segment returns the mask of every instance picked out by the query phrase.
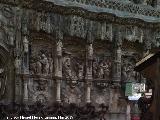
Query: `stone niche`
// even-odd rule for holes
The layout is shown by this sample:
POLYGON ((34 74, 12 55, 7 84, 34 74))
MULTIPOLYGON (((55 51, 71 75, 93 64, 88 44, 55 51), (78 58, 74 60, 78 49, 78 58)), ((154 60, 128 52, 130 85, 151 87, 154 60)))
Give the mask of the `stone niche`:
POLYGON ((54 39, 47 35, 42 34, 38 35, 35 35, 32 39, 30 47, 30 67, 29 65, 30 73, 30 78, 28 83, 29 89, 29 94, 28 92, 30 102, 36 102, 38 101, 43 103, 48 103, 54 102, 55 95, 54 90, 55 92, 54 87, 55 85, 53 80, 54 70, 53 65, 54 67, 54 62, 53 58, 54 54, 54 39))
POLYGON ((77 104, 79 105, 84 103, 84 83, 85 73, 84 75, 85 67, 85 41, 82 40, 82 39, 66 37, 63 42, 63 66, 62 64, 63 72, 62 90, 62 101, 65 103, 72 103, 77 104))
POLYGON ((93 44, 94 51, 93 66, 93 82, 91 96, 91 100, 93 103, 93 104, 97 106, 97 108, 102 104, 108 107, 109 107, 110 95, 110 82, 112 79, 112 65, 113 57, 112 50, 112 46, 110 42, 102 41, 95 40, 93 44))

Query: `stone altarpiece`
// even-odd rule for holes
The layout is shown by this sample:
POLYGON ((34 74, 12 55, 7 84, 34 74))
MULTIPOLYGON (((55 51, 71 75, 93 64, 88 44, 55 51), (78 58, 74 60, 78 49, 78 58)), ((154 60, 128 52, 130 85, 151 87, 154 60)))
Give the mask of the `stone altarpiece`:
MULTIPOLYGON (((138 74, 133 69, 137 60, 147 53, 152 48, 157 48, 159 44, 159 28, 152 29, 155 27, 151 25, 147 28, 143 26, 148 24, 144 22, 141 27, 136 21, 128 20, 129 22, 112 18, 111 16, 108 16, 108 21, 105 20, 105 16, 98 16, 101 18, 95 20, 91 13, 89 17, 76 14, 72 11, 74 14, 70 14, 64 15, 59 12, 43 10, 41 9, 37 11, 35 9, 23 8, 23 4, 17 7, 3 4, 0 4, 0 81, 0 100, 2 104, 8 104, 12 102, 28 105, 33 104, 38 102, 47 106, 51 105, 56 102, 63 105, 74 104, 81 107, 87 104, 93 105, 96 109, 95 111, 99 111, 101 119, 107 118, 111 119, 113 117, 108 114, 106 117, 103 113, 103 110, 108 113, 120 114, 124 114, 126 110, 126 102, 124 96, 124 92, 121 88, 123 84, 130 81, 135 82, 138 80, 138 74), (125 23, 126 24, 118 24, 118 21, 125 23)), ((112 2, 109 3, 112 7, 112 2)), ((130 2, 129 5, 133 5, 130 2)))

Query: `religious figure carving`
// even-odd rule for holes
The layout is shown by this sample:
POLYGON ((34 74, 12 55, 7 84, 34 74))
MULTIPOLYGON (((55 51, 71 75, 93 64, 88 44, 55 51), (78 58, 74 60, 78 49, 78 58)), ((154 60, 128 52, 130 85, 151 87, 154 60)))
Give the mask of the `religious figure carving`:
POLYGON ((125 64, 122 69, 122 74, 124 78, 125 81, 134 81, 135 79, 135 71, 133 69, 133 65, 129 64, 125 64))
POLYGON ((87 48, 88 54, 88 58, 91 59, 93 58, 93 48, 91 43, 87 48))
POLYGON ((65 71, 67 75, 67 78, 71 77, 71 66, 70 57, 69 59, 68 57, 64 59, 64 64, 63 62, 65 70, 65 71))
POLYGON ((53 60, 50 53, 48 56, 48 59, 47 57, 44 53, 39 55, 35 58, 33 58, 31 59, 30 68, 30 72, 31 74, 35 74, 42 75, 40 74, 47 75, 51 75, 53 71, 53 60))
POLYGON ((45 54, 42 54, 41 58, 42 56, 42 59, 40 61, 42 65, 42 72, 44 75, 48 75, 49 73, 49 63, 47 58, 45 54))
POLYGON ((36 63, 36 73, 40 75, 42 72, 42 65, 40 61, 41 60, 41 56, 38 56, 38 59, 36 63))
POLYGON ((57 50, 56 48, 57 54, 58 56, 62 56, 62 48, 63 46, 61 41, 60 39, 57 43, 57 50))
POLYGON ((99 66, 99 78, 105 79, 109 77, 110 73, 110 62, 102 61, 99 66))
POLYGON ((49 74, 52 74, 53 72, 53 62, 52 55, 50 53, 48 58, 49 66, 49 74))
POLYGON ((93 61, 93 73, 95 78, 106 79, 108 79, 110 77, 111 69, 111 64, 110 60, 102 60, 101 62, 95 61, 93 61))

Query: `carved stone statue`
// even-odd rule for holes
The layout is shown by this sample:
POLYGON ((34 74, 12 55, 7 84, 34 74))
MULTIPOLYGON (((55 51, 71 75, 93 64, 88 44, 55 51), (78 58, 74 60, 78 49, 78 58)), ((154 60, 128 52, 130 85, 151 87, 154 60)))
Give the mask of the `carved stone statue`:
POLYGON ((49 62, 45 54, 42 54, 42 59, 40 61, 42 64, 42 72, 44 75, 48 75, 49 73, 49 62))
POLYGON ((65 71, 68 73, 66 73, 68 78, 69 77, 72 75, 71 70, 71 65, 70 58, 65 58, 64 61, 63 65, 64 64, 65 71))
POLYGON ((126 65, 125 66, 124 64, 122 73, 124 77, 125 82, 126 81, 134 81, 135 79, 135 71, 133 70, 133 66, 129 64, 126 65))
POLYGON ((42 72, 42 65, 40 61, 41 60, 41 56, 38 56, 38 59, 36 63, 36 73, 40 75, 42 72))
POLYGON ((49 66, 49 74, 52 74, 53 72, 53 60, 51 55, 50 53, 48 58, 49 66))
POLYGON ((92 44, 90 44, 87 49, 88 53, 88 58, 91 59, 93 58, 93 49, 92 44))
POLYGON ((111 63, 110 62, 102 61, 99 65, 99 72, 98 77, 102 79, 105 79, 109 77, 110 73, 110 65, 111 63))
POLYGON ((40 74, 47 75, 48 75, 52 73, 53 71, 53 60, 51 56, 51 54, 49 54, 48 59, 45 54, 41 54, 39 55, 35 58, 32 58, 30 64, 30 73, 33 74, 42 75, 40 74))
POLYGON ((58 56, 62 56, 62 48, 63 46, 61 41, 60 39, 57 43, 57 47, 56 51, 58 56))

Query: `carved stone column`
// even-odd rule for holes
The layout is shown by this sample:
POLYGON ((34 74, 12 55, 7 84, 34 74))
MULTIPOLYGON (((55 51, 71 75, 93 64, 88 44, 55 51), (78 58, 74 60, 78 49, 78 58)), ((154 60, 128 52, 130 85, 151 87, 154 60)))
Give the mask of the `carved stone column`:
POLYGON ((62 43, 63 35, 61 31, 59 30, 57 31, 56 32, 56 41, 57 39, 56 43, 56 47, 55 60, 54 69, 55 67, 55 72, 56 86, 56 102, 61 102, 61 87, 62 73, 62 47, 63 47, 62 43))
POLYGON ((112 63, 113 61, 113 69, 112 76, 113 86, 110 86, 110 110, 113 112, 118 112, 118 104, 120 88, 121 76, 121 63, 122 49, 121 51, 122 42, 120 30, 120 27, 119 26, 115 26, 114 37, 114 52, 113 56, 114 56, 112 63))
POLYGON ((85 78, 86 82, 86 103, 90 103, 91 101, 91 82, 93 78, 92 75, 92 68, 93 54, 93 48, 92 44, 88 44, 87 46, 86 44, 86 74, 85 78))
POLYGON ((92 27, 92 23, 91 22, 89 32, 87 38, 88 45, 87 43, 86 48, 86 74, 85 78, 86 82, 86 103, 90 103, 91 101, 91 84, 93 79, 92 72, 93 57, 93 44, 92 46, 93 41, 91 32, 92 30, 91 31, 92 27))
POLYGON ((115 36, 114 41, 115 44, 114 49, 114 53, 113 68, 113 81, 118 83, 118 85, 121 80, 121 60, 122 52, 121 47, 122 43, 120 29, 117 25, 115 33, 114 32, 115 36))
POLYGON ((23 56, 22 60, 24 61, 22 62, 23 70, 22 68, 23 75, 26 77, 22 80, 24 80, 23 83, 23 91, 24 89, 23 93, 24 99, 23 98, 24 102, 25 103, 29 102, 28 99, 29 99, 28 96, 28 83, 30 79, 28 76, 29 74, 29 53, 30 55, 29 50, 29 37, 28 32, 29 34, 28 27, 28 20, 27 15, 28 17, 27 13, 24 12, 25 16, 26 15, 23 19, 22 24, 22 34, 23 50, 23 56))

